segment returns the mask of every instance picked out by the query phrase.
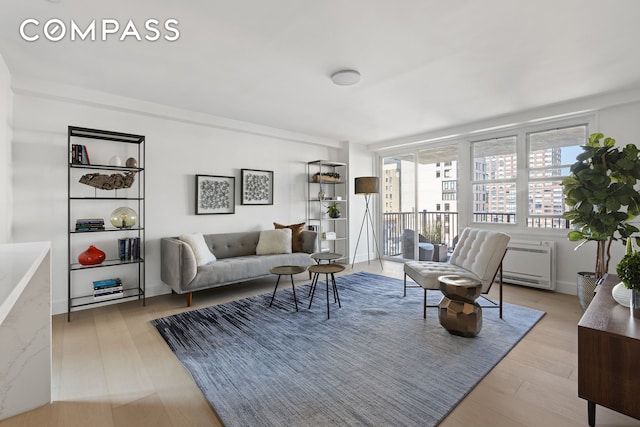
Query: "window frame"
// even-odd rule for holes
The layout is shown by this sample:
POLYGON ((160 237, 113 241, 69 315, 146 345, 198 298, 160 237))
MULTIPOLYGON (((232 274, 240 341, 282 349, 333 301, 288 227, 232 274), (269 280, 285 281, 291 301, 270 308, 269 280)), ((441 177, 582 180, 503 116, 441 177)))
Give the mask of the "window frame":
MULTIPOLYGON (((518 225, 518 209, 521 203, 519 196, 518 198, 519 191, 518 180, 521 176, 520 165, 522 155, 519 151, 518 136, 514 129, 483 135, 468 141, 469 147, 469 161, 470 187, 469 187, 471 202, 469 217, 472 224, 489 224, 513 226, 518 225), (516 166, 515 177, 496 179, 482 179, 484 180, 475 179, 475 174, 476 170, 475 165, 474 144, 494 140, 506 139, 507 138, 515 138, 514 153, 516 157, 516 166), (474 189, 476 185, 494 185, 501 184, 514 185, 516 194, 515 197, 516 210, 513 214, 514 222, 477 221, 474 206, 476 201, 474 189)), ((486 197, 481 201, 486 201, 486 197)))
POLYGON ((551 232, 566 233, 569 228, 533 227, 529 225, 529 202, 528 198, 530 178, 529 157, 529 134, 584 125, 587 137, 597 131, 596 123, 597 119, 595 113, 587 113, 561 118, 531 122, 524 124, 514 125, 497 131, 481 132, 465 139, 469 149, 468 170, 471 184, 465 205, 469 208, 469 223, 476 225, 487 225, 505 227, 527 231, 537 230, 545 232, 551 232), (515 222, 511 223, 501 222, 481 222, 475 220, 474 209, 474 198, 473 185, 480 183, 511 182, 511 180, 487 180, 479 181, 474 179, 474 162, 473 143, 487 140, 504 138, 511 136, 516 136, 516 147, 517 163, 515 184, 516 188, 516 203, 515 222))
MULTIPOLYGON (((529 189, 532 184, 537 183, 551 183, 555 181, 561 181, 569 175, 569 169, 576 159, 571 159, 570 163, 561 163, 555 166, 535 167, 531 166, 531 135, 535 134, 572 128, 585 127, 585 144, 588 139, 590 132, 589 123, 586 122, 582 123, 576 123, 571 125, 555 126, 551 128, 540 130, 531 130, 525 134, 527 153, 527 200, 529 200, 529 189), (532 171, 536 170, 543 171, 552 169, 563 169, 567 170, 567 174, 563 175, 532 177, 532 171)), ((563 217, 562 213, 556 214, 551 213, 547 214, 532 214, 528 202, 526 216, 527 229, 557 229, 566 230, 570 228, 570 224, 563 217), (565 227, 535 227, 529 224, 541 219, 550 219, 552 223, 554 222, 564 223, 565 227)), ((566 205, 564 205, 564 195, 562 195, 562 212, 566 212, 566 205)))

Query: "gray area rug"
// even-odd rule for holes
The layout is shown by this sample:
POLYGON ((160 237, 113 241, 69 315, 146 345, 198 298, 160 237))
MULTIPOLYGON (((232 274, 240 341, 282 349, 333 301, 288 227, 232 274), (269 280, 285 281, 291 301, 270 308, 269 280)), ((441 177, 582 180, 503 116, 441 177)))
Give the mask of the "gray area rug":
MULTIPOLYGON (((272 307, 268 306, 271 293, 158 319, 152 322, 193 378, 226 426, 432 426, 438 424, 544 315, 541 311, 505 304, 503 320, 499 319, 497 309, 484 309, 482 330, 476 338, 454 337, 440 326, 435 308, 428 309, 426 322, 422 317, 422 289, 409 289, 407 297, 402 296, 402 281, 368 273, 357 273, 337 278, 341 308, 331 302, 331 319, 326 319, 326 296, 324 282, 318 288, 312 308, 308 310, 308 286, 296 286, 300 312, 294 310, 291 289, 278 291, 272 307)), ((430 291, 429 303, 438 303, 440 294, 430 291)))

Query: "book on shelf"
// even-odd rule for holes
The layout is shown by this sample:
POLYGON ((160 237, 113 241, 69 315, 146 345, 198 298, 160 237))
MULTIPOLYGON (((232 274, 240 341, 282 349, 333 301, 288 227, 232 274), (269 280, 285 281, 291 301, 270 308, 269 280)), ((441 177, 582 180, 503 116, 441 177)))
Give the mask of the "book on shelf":
POLYGON ((107 279, 95 281, 93 281, 93 285, 94 289, 106 288, 107 287, 121 286, 122 282, 120 278, 110 278, 112 279, 107 279))
POLYGON ((94 301, 102 301, 121 298, 125 297, 123 291, 118 291, 120 292, 116 292, 107 294, 98 295, 94 295, 94 301))
POLYGON ((133 238, 122 238, 118 239, 119 258, 122 261, 136 260, 140 258, 140 237, 135 237, 133 238))
POLYGON ((101 230, 105 230, 104 219, 77 219, 75 227, 76 231, 88 231, 101 230))
POLYGON ((91 165, 87 149, 85 145, 76 144, 72 144, 71 163, 76 164, 80 164, 91 165))
POLYGON ((96 289, 94 289, 94 296, 110 295, 111 294, 119 293, 123 292, 123 285, 119 285, 119 286, 108 287, 96 289))

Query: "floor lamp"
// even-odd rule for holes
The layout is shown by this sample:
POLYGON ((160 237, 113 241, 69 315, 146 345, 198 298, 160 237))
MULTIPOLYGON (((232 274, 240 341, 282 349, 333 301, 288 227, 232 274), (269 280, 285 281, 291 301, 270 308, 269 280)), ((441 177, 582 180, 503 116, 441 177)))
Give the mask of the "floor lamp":
POLYGON ((367 239, 367 258, 368 264, 370 263, 369 236, 369 228, 371 228, 371 232, 373 236, 376 252, 382 268, 383 268, 382 260, 379 252, 377 240, 375 234, 375 229, 370 210, 369 203, 371 199, 371 194, 379 194, 379 181, 378 177, 368 176, 370 177, 359 177, 355 178, 355 194, 363 194, 365 198, 366 207, 355 249, 353 258, 352 267, 354 266, 357 253, 357 250, 365 223, 367 223, 366 231, 367 239))

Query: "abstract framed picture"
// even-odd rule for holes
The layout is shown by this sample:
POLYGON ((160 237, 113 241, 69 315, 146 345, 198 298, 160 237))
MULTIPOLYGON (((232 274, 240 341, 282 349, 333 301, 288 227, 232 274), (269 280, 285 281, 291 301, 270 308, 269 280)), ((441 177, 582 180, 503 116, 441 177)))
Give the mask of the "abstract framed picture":
POLYGON ((197 215, 206 214, 233 214, 235 211, 235 177, 224 176, 196 175, 196 207, 195 211, 197 215))
POLYGON ((241 205, 273 205, 273 171, 245 169, 241 169, 241 205))

